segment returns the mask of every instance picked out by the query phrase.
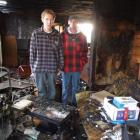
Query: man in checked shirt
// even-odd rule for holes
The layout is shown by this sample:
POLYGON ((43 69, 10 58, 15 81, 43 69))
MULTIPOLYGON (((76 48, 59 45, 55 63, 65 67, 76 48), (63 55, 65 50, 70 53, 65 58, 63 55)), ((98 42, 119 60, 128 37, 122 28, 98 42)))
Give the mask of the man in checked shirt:
POLYGON ((54 100, 55 98, 56 90, 55 92, 56 78, 57 71, 59 68, 59 70, 63 68, 64 61, 63 57, 63 53, 62 42, 61 36, 58 31, 53 28, 54 23, 55 19, 55 14, 53 10, 49 9, 45 9, 41 14, 41 20, 43 24, 41 28, 36 29, 32 32, 30 44, 30 65, 32 73, 35 79, 35 82, 39 92, 39 96, 46 97, 47 97, 48 100, 54 100))
POLYGON ((68 100, 68 94, 70 90, 71 92, 71 103, 73 106, 77 106, 75 94, 77 93, 80 79, 80 74, 83 69, 84 66, 87 62, 87 54, 88 48, 86 38, 78 29, 77 27, 78 21, 78 17, 74 16, 70 16, 68 20, 69 27, 62 33, 63 46, 64 50, 64 71, 62 74, 62 102, 65 104, 67 104, 68 100))

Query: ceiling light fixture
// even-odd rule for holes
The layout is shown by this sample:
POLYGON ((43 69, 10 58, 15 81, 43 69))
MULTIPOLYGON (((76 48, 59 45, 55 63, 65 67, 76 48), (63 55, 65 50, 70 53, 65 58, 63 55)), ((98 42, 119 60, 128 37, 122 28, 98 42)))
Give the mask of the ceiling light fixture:
POLYGON ((7 1, 0 0, 0 5, 6 5, 7 3, 7 1))

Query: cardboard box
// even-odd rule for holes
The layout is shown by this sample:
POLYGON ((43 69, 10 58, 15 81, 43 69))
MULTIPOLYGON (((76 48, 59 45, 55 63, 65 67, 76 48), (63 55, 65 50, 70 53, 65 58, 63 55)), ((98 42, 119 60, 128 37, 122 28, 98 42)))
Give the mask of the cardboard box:
POLYGON ((113 103, 116 107, 121 108, 127 107, 131 108, 132 106, 132 108, 137 107, 138 101, 137 101, 133 98, 129 96, 130 97, 114 97, 113 103))
MULTIPOLYGON (((113 104, 113 100, 110 100, 106 98, 104 100, 104 104, 103 106, 107 114, 111 119, 113 121, 125 121, 124 119, 125 115, 124 117, 125 112, 125 108, 118 108, 113 104)), ((128 120, 138 120, 139 112, 139 108, 136 106, 128 106, 128 120)))
POLYGON ((102 105, 104 102, 104 98, 109 96, 110 97, 114 97, 114 95, 107 91, 103 90, 95 93, 92 93, 90 96, 90 98, 95 99, 101 103, 102 105))

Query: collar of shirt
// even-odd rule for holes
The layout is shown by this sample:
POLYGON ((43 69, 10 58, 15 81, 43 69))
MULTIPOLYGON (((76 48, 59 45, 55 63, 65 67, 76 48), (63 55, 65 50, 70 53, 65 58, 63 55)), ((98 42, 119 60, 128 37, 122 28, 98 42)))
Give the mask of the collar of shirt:
MULTIPOLYGON (((70 31, 70 27, 68 27, 67 30, 69 34, 74 34, 70 31)), ((77 32, 75 34, 81 33, 80 32, 80 31, 77 27, 77 32)))
POLYGON ((42 25, 41 27, 41 31, 42 31, 46 33, 48 33, 48 34, 53 32, 53 29, 49 32, 45 32, 43 27, 42 25))

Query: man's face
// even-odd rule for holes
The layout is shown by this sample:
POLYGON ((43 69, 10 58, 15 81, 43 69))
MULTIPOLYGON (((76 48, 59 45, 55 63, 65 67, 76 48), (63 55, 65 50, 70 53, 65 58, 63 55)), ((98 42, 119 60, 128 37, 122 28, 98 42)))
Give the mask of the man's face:
POLYGON ((44 27, 44 28, 49 29, 51 29, 53 25, 55 20, 53 16, 50 14, 45 14, 45 15, 42 19, 42 20, 44 27))
POLYGON ((72 28, 77 28, 78 21, 76 20, 78 19, 70 19, 72 20, 68 20, 68 25, 72 28))

